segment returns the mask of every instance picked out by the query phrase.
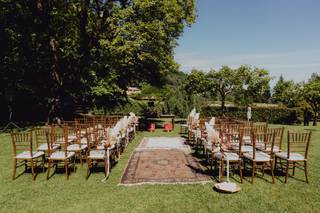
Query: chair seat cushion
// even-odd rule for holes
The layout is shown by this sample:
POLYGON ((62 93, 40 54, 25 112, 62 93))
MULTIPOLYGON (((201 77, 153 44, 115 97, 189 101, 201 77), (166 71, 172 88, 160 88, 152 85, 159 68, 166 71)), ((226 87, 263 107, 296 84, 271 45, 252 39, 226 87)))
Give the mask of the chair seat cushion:
MULTIPOLYGON (((263 147, 257 147, 257 151, 258 150, 266 152, 271 152, 271 146, 267 146, 266 149, 263 145, 263 147)), ((280 152, 280 150, 278 146, 274 146, 273 151, 274 152, 280 152)))
MULTIPOLYGON (((241 152, 245 152, 243 153, 249 152, 253 152, 253 147, 249 145, 244 145, 242 146, 241 147, 241 152)), ((240 150, 239 149, 239 144, 235 144, 237 145, 232 145, 231 148, 236 151, 240 150)))
POLYGON ((97 145, 97 149, 100 150, 105 150, 106 148, 107 147, 103 144, 99 144, 101 145, 97 145))
POLYGON ((108 156, 106 156, 106 151, 104 150, 91 150, 89 154, 88 158, 95 159, 104 159, 108 156))
POLYGON ((68 138, 68 142, 71 142, 76 140, 77 138, 77 136, 75 135, 69 135, 68 138))
POLYGON ((292 161, 304 161, 305 159, 303 155, 299 153, 296 153, 290 152, 290 157, 288 160, 288 156, 287 152, 280 152, 275 154, 276 156, 276 157, 287 160, 292 161))
POLYGON ((81 144, 81 147, 80 144, 71 144, 73 145, 69 145, 67 148, 68 151, 79 151, 83 150, 87 148, 87 145, 85 144, 81 144))
POLYGON ((73 152, 67 152, 67 156, 65 158, 65 152, 63 151, 57 151, 53 153, 49 156, 49 159, 56 160, 64 160, 72 157, 76 154, 73 152))
POLYGON ((253 159, 253 152, 244 153, 244 157, 248 159, 256 161, 260 161, 262 162, 271 160, 271 156, 265 153, 260 151, 256 151, 255 154, 255 159, 253 159))
MULTIPOLYGON (((46 143, 44 143, 40 145, 37 149, 39 151, 48 151, 48 144, 46 143)), ((58 144, 53 144, 52 147, 53 150, 59 149, 60 147, 60 145, 58 144)))
POLYGON ((238 154, 237 153, 225 152, 219 152, 215 154, 214 153, 214 157, 220 160, 223 160, 221 159, 225 160, 234 161, 238 161, 240 159, 238 154))
POLYGON ((36 151, 32 152, 32 156, 30 152, 31 151, 23 151, 23 152, 18 154, 15 158, 18 159, 32 159, 40 157, 44 155, 44 152, 42 151, 36 151))

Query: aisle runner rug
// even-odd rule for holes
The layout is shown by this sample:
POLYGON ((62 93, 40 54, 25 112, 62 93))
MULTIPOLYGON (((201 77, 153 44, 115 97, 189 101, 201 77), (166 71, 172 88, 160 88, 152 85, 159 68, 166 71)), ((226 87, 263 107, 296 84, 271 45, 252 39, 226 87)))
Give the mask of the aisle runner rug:
POLYGON ((148 138, 146 137, 145 139, 144 137, 139 146, 136 150, 141 150, 160 149, 178 149, 183 151, 187 153, 191 153, 191 151, 190 146, 186 145, 185 143, 185 139, 178 137, 152 137, 148 138))
POLYGON ((138 150, 133 153, 125 171, 122 177, 120 185, 129 185, 152 184, 175 184, 179 183, 183 184, 192 183, 203 183, 210 182, 210 176, 206 175, 197 159, 192 156, 187 154, 183 151, 176 149, 170 149, 172 150, 164 149, 152 149, 148 150, 138 150))

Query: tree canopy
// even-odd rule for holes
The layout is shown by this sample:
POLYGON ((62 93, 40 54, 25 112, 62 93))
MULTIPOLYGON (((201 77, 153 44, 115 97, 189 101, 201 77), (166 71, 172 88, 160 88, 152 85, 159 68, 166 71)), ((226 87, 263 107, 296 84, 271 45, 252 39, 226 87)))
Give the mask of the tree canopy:
POLYGON ((21 104, 30 106, 30 116, 35 114, 52 117, 61 116, 62 112, 70 112, 76 105, 84 105, 112 107, 125 100, 127 86, 141 82, 148 82, 155 85, 159 85, 168 73, 178 71, 178 66, 173 57, 173 48, 177 45, 176 41, 183 32, 184 27, 193 23, 195 19, 195 0, 99 0, 95 1, 89 0, 80 1, 72 0, 67 1, 61 0, 54 1, 44 0, 31 1, 17 0, 2 0, 0 6, 0 19, 1 23, 0 36, 0 55, 2 63, 0 65, 0 84, 1 108, 3 109, 10 105, 19 117, 19 111, 24 114, 21 104))
POLYGON ((207 73, 197 70, 193 70, 188 76, 185 83, 185 88, 189 94, 210 94, 211 97, 219 97, 221 102, 221 111, 224 115, 225 103, 228 97, 233 97, 234 102, 239 102, 243 104, 251 103, 254 101, 258 102, 260 101, 262 102, 267 101, 270 96, 270 88, 269 83, 271 79, 267 70, 257 68, 253 68, 249 66, 243 65, 238 68, 234 69, 227 66, 223 66, 218 70, 212 70, 207 73))
POLYGON ((316 126, 317 124, 317 119, 319 114, 320 106, 320 76, 314 75, 313 76, 303 87, 302 94, 306 101, 310 106, 313 112, 314 117, 314 121, 313 125, 316 126))

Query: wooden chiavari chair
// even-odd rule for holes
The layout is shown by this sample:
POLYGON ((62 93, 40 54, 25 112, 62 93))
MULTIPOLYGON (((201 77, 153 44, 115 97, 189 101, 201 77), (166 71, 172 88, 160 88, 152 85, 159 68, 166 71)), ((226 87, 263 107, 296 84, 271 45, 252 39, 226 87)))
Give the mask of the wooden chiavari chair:
POLYGON ((243 157, 249 161, 252 162, 252 183, 253 183, 257 168, 261 168, 262 170, 263 175, 264 175, 264 171, 266 166, 270 167, 272 176, 272 183, 274 183, 274 152, 273 152, 275 136, 271 133, 261 133, 253 132, 252 135, 252 144, 253 148, 252 152, 247 152, 243 154, 243 157), (257 141, 263 141, 265 145, 265 146, 270 147, 270 154, 264 153, 266 152, 258 151, 256 148, 257 141))
POLYGON ((227 161, 229 161, 230 166, 233 167, 237 166, 239 170, 239 172, 241 183, 243 182, 242 169, 242 153, 241 149, 243 141, 243 133, 239 128, 239 131, 235 132, 225 132, 225 138, 224 142, 221 143, 221 152, 216 153, 214 154, 214 158, 218 161, 220 161, 220 181, 223 179, 224 175, 224 171, 227 161), (240 149, 236 150, 232 149, 232 146, 236 143, 238 148, 240 149))
POLYGON ((44 171, 44 152, 42 151, 33 151, 32 136, 32 131, 27 131, 29 132, 11 133, 12 144, 13 146, 13 154, 14 166, 12 179, 14 180, 16 177, 16 171, 17 167, 19 167, 18 163, 23 163, 25 166, 25 171, 27 168, 29 162, 31 167, 32 177, 34 181, 36 176, 35 173, 35 168, 37 168, 37 162, 41 161, 42 167, 42 171, 44 171))
POLYGON ((95 142, 91 142, 93 138, 98 137, 94 135, 97 134, 93 129, 87 128, 86 127, 87 147, 88 147, 86 153, 87 165, 87 169, 86 178, 88 179, 89 176, 91 172, 91 169, 94 164, 94 162, 103 162, 104 164, 104 168, 105 176, 106 178, 109 174, 110 168, 110 154, 108 148, 110 147, 109 144, 104 144, 104 148, 99 147, 99 150, 98 148, 98 144, 95 142))
POLYGON ((84 155, 86 148, 87 150, 87 143, 83 143, 82 136, 82 132, 81 128, 77 128, 73 129, 74 128, 69 128, 65 127, 65 130, 68 136, 68 142, 67 151, 69 152, 73 152, 75 153, 75 157, 77 156, 79 157, 81 168, 83 164, 83 153, 84 155))
MULTIPOLYGON (((276 158, 278 158, 281 160, 285 160, 286 162, 286 172, 285 183, 287 183, 289 172, 290 166, 292 166, 293 174, 294 176, 296 167, 301 168, 303 168, 305 175, 306 182, 308 183, 307 165, 308 159, 308 154, 309 146, 311 138, 311 132, 292 132, 288 131, 287 136, 287 152, 279 152, 275 154, 276 158)), ((281 168, 283 168, 282 166, 282 162, 280 162, 281 164, 281 168)))
POLYGON ((59 162, 65 163, 64 164, 65 174, 67 181, 69 178, 69 174, 68 169, 70 164, 73 158, 73 168, 75 172, 75 152, 68 151, 69 142, 68 135, 68 130, 65 128, 62 129, 54 128, 54 130, 49 133, 47 133, 48 149, 49 154, 48 157, 48 162, 47 179, 48 181, 49 177, 51 168, 55 166, 54 165, 58 166, 59 162), (60 144, 61 146, 61 150, 57 151, 58 150, 53 149, 54 144, 60 144))

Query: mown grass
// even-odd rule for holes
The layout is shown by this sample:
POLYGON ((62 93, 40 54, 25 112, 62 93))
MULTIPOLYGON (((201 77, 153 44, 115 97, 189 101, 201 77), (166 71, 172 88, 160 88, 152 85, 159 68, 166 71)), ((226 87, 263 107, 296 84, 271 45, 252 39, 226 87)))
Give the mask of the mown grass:
MULTIPOLYGON (((118 185, 129 158, 134 149, 144 136, 178 136, 178 125, 173 133, 163 133, 160 129, 153 133, 139 132, 136 138, 128 147, 118 163, 112 169, 110 177, 105 183, 101 182, 103 172, 93 173, 87 181, 85 177, 86 165, 82 168, 78 165, 77 173, 71 173, 70 180, 66 182, 64 174, 55 174, 48 182, 45 178, 45 174, 38 174, 36 181, 32 181, 30 173, 23 174, 14 181, 11 180, 12 174, 12 151, 11 142, 8 134, 0 134, 0 147, 0 212, 320 212, 320 154, 320 127, 308 127, 313 131, 309 159, 309 170, 310 184, 305 184, 303 171, 296 171, 296 178, 290 178, 288 184, 283 184, 283 176, 276 180, 275 185, 271 184, 271 178, 268 174, 263 178, 258 177, 252 186, 248 176, 241 186, 242 190, 236 194, 222 194, 213 190, 214 181, 208 184, 178 185, 148 185, 127 187, 118 185)), ((287 126, 286 129, 297 130, 307 129, 300 126, 287 126)), ((23 173, 23 167, 17 171, 23 173)), ((237 174, 234 179, 238 179, 237 174)))

